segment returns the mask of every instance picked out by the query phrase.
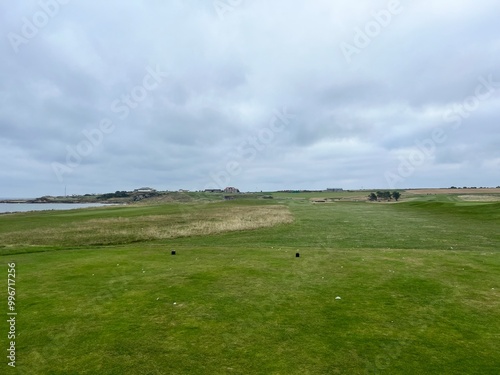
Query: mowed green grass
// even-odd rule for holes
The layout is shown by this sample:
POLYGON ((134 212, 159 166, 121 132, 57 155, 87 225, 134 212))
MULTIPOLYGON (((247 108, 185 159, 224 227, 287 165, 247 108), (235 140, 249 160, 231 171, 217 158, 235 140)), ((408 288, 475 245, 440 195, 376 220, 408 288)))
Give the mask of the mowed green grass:
MULTIPOLYGON (((352 202, 313 204, 306 201, 274 200, 273 204, 284 204, 294 216, 294 222, 260 229, 145 241, 131 240, 99 246, 69 238, 64 246, 58 243, 1 247, 5 275, 8 261, 17 263, 17 369, 12 371, 4 364, 9 373, 62 374, 350 374, 380 373, 401 374, 497 374, 500 367, 498 348, 500 337, 500 299, 499 204, 432 201, 414 201, 395 204, 352 202)), ((194 211, 211 217, 210 211, 234 207, 253 207, 272 204, 264 201, 233 201, 217 204, 175 204, 147 207, 117 207, 110 209, 7 215, 0 217, 0 235, 34 226, 58 226, 62 231, 76 222, 102 218, 137 217, 141 226, 146 225, 138 218, 149 215, 164 215, 189 220, 194 211)))

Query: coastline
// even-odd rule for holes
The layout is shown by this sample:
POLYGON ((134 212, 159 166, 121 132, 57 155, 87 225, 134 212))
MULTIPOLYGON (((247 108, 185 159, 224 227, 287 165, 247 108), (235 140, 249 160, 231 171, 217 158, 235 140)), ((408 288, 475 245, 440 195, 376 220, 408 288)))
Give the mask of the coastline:
POLYGON ((4 200, 0 200, 0 203, 5 204, 57 204, 59 203, 70 204, 95 203, 100 203, 102 202, 92 201, 70 200, 52 200, 28 199, 6 199, 4 200))
POLYGON ((116 205, 120 203, 86 202, 30 202, 30 200, 23 201, 19 200, 10 200, 6 203, 5 200, 0 202, 0 215, 23 213, 46 211, 71 210, 110 206, 116 205))

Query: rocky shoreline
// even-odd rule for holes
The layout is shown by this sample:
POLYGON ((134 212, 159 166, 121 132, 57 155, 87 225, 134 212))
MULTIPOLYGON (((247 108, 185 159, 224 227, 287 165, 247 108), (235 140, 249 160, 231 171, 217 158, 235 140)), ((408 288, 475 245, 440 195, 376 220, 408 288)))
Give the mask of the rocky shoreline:
POLYGON ((115 204, 120 203, 130 203, 139 201, 150 198, 156 197, 162 194, 156 192, 121 192, 102 194, 91 194, 67 196, 46 196, 30 199, 4 199, 0 200, 0 203, 15 204, 33 204, 56 203, 74 204, 97 203, 111 203, 115 204))

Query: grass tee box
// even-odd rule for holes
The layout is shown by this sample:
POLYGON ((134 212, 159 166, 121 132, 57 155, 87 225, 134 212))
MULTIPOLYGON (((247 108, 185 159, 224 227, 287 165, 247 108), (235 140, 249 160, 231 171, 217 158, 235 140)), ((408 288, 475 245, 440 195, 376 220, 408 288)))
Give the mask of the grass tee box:
POLYGON ((18 307, 17 372, 31 374, 355 374, 374 373, 409 374, 497 374, 500 362, 497 352, 500 329, 499 203, 410 201, 396 204, 345 202, 317 205, 305 200, 266 200, 201 204, 170 204, 0 216, 1 253, 5 263, 16 261, 18 307))

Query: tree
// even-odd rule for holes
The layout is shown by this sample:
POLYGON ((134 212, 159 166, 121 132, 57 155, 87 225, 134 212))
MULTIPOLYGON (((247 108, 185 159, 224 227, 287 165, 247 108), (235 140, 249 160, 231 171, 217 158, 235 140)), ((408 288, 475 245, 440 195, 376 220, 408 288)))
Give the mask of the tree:
POLYGON ((392 196, 397 202, 398 200, 399 199, 401 195, 398 191, 394 191, 393 193, 392 191, 392 196))
POLYGON ((378 199, 382 199, 389 200, 391 199, 391 193, 388 191, 377 191, 377 193, 376 194, 378 199))
POLYGON ((368 197, 369 200, 371 201, 375 201, 377 200, 377 196, 376 194, 372 192, 368 197))

